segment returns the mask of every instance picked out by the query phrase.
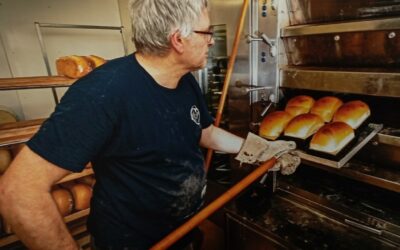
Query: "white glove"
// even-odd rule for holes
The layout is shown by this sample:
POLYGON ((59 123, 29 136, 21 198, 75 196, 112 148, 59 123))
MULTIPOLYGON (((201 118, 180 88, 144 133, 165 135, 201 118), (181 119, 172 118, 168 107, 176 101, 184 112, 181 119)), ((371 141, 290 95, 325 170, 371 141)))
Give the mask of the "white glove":
POLYGON ((291 141, 269 141, 252 133, 248 133, 247 137, 240 151, 235 159, 241 162, 241 163, 256 164, 264 162, 274 157, 279 157, 283 154, 290 151, 295 150, 296 146, 295 142, 291 141))
POLYGON ((279 157, 276 164, 268 171, 279 171, 280 169, 281 174, 285 175, 289 175, 294 173, 301 162, 301 158, 293 152, 289 152, 291 153, 286 153, 279 157))

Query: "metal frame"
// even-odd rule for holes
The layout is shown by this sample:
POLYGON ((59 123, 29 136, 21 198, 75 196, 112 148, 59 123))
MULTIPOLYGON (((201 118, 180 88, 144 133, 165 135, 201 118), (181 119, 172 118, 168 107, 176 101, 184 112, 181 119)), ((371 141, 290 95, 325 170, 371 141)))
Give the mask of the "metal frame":
POLYGON ((385 30, 400 29, 400 18, 387 18, 389 19, 371 20, 363 21, 359 21, 340 23, 323 24, 309 25, 305 25, 293 26, 282 28, 281 33, 281 37, 285 37, 298 36, 335 33, 351 32, 372 31, 385 30))
MULTIPOLYGON (((108 26, 86 25, 63 24, 51 23, 46 23, 34 22, 36 31, 39 41, 42 53, 48 75, 51 76, 51 71, 49 62, 45 45, 41 30, 41 28, 53 28, 76 29, 89 29, 112 30, 119 30, 120 32, 124 50, 125 55, 127 55, 127 48, 125 44, 125 41, 123 33, 123 26, 108 26)), ((55 102, 57 105, 59 102, 59 100, 55 87, 51 87, 52 91, 55 102)))
POLYGON ((11 77, 15 77, 14 76, 11 66, 8 54, 7 53, 5 45, 3 38, 3 35, 0 31, 0 43, 2 48, 4 52, 5 57, 10 74, 11 77))

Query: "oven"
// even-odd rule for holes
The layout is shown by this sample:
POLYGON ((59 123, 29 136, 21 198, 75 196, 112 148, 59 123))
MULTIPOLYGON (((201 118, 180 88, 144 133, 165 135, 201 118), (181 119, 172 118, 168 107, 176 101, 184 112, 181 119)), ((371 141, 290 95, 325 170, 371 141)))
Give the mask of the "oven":
MULTIPOLYGON (((268 174, 266 181, 255 183, 226 208, 226 221, 227 249, 400 249, 400 243, 400 1, 396 0, 278 0, 251 0, 249 9, 246 36, 240 49, 230 87, 228 107, 230 130, 243 135, 249 131, 258 133, 259 124, 265 116, 274 111, 284 109, 288 99, 298 95, 309 95, 316 99, 326 96, 335 96, 346 102, 358 99, 368 104, 372 114, 356 132, 356 139, 340 155, 333 157, 308 151, 306 143, 298 142, 302 164, 294 175, 287 176, 268 174), (247 75, 243 71, 243 64, 248 71, 247 75)), ((237 179, 250 170, 235 166, 237 179)))

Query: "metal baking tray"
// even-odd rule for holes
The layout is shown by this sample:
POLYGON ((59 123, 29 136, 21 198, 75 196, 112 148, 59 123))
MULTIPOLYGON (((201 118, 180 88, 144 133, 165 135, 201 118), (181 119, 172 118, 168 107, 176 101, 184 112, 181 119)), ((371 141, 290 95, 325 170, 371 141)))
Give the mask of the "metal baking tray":
POLYGON ((368 125, 364 126, 357 131, 356 132, 356 136, 350 144, 341 150, 339 154, 335 156, 318 152, 312 150, 304 149, 305 150, 300 149, 296 150, 297 154, 304 160, 311 162, 316 163, 335 168, 341 168, 358 152, 383 128, 383 124, 379 124, 369 123, 368 125))

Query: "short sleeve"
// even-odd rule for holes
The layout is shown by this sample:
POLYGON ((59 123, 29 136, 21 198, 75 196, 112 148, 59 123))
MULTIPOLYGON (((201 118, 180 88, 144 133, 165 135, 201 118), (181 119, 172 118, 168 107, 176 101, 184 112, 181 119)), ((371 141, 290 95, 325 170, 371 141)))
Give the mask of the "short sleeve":
POLYGON ((198 100, 198 106, 200 113, 200 118, 201 116, 200 122, 202 129, 209 127, 214 121, 213 117, 211 116, 206 104, 204 96, 203 96, 200 88, 198 83, 192 74, 189 74, 191 79, 191 83, 194 89, 195 89, 195 93, 198 100))
POLYGON ((108 102, 104 96, 95 97, 87 94, 78 88, 71 87, 64 96, 59 104, 49 118, 44 123, 39 130, 27 144, 29 148, 50 162, 62 168, 75 172, 81 171, 89 161, 93 160, 107 143, 107 141, 111 138, 115 121, 115 114, 112 110, 112 104, 108 102))

